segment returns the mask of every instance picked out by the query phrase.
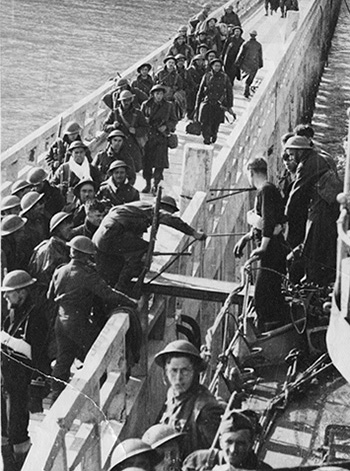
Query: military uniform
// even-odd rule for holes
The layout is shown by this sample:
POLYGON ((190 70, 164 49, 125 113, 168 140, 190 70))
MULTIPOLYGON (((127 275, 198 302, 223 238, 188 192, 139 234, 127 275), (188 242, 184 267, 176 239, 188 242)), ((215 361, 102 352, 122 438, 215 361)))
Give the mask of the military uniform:
POLYGON ((136 175, 134 161, 132 156, 127 148, 124 143, 119 152, 115 152, 109 143, 107 147, 104 151, 99 152, 94 159, 92 165, 98 169, 101 175, 103 181, 106 180, 109 167, 113 162, 117 160, 121 160, 128 165, 127 173, 129 181, 132 185, 136 179, 136 175))
POLYGON ((220 19, 219 23, 223 23, 228 25, 241 26, 241 24, 240 20, 238 16, 235 12, 231 11, 232 12, 225 12, 225 13, 220 19))
MULTIPOLYGON (((101 100, 105 103, 106 106, 112 110, 114 110, 116 104, 122 89, 117 89, 109 92, 103 96, 101 100)), ((141 89, 128 86, 126 89, 130 91, 134 96, 133 105, 139 109, 143 101, 147 100, 148 94, 141 89)))
POLYGON ((244 42, 243 38, 241 37, 230 36, 226 41, 224 45, 222 54, 225 71, 229 77, 233 85, 233 83, 235 78, 240 78, 240 71, 238 67, 235 62, 238 54, 241 47, 244 42))
POLYGON ((253 81, 256 75, 258 70, 263 67, 262 45, 257 41, 255 37, 251 37, 251 39, 244 43, 235 64, 248 76, 245 83, 245 94, 249 96, 249 88, 253 81))
MULTIPOLYGON (((79 183, 80 179, 70 168, 69 162, 62 164, 56 171, 51 181, 52 184, 57 186, 63 184, 68 188, 73 188, 79 183)), ((101 175, 99 171, 96 167, 89 163, 90 178, 98 184, 100 183, 101 179, 101 175)))
POLYGON ((181 77, 176 70, 169 72, 166 67, 162 68, 155 76, 155 83, 160 84, 166 88, 166 92, 164 98, 167 100, 173 100, 175 92, 183 89, 183 82, 181 77))
MULTIPOLYGON (((62 138, 58 138, 51 146, 45 158, 46 161, 51 170, 50 175, 52 177, 59 166, 63 163, 67 162, 71 155, 68 149, 71 143, 67 134, 65 134, 62 138)), ((90 163, 91 161, 91 152, 87 147, 86 151, 86 155, 90 163)), ((80 134, 74 139, 77 141, 82 141, 80 134)))
POLYGON ((91 223, 86 217, 84 223, 72 229, 72 238, 76 236, 81 235, 89 238, 91 240, 98 227, 92 224, 91 223))
POLYGON ((150 92, 150 91, 154 84, 154 82, 152 78, 149 74, 144 78, 143 78, 140 73, 136 78, 131 84, 132 88, 137 89, 141 91, 147 96, 144 101, 148 99, 150 92))
POLYGON ((102 184, 98 193, 97 196, 98 199, 105 199, 111 202, 112 206, 120 205, 134 201, 140 200, 140 196, 138 191, 133 186, 128 183, 124 183, 118 186, 116 186, 111 176, 107 181, 102 184))
POLYGON ((65 201, 59 189, 53 186, 52 187, 46 179, 43 183, 43 189, 37 191, 40 193, 44 193, 44 197, 43 200, 46 213, 50 216, 50 218, 58 212, 61 211, 65 203, 65 201))
MULTIPOLYGON (((84 359, 99 332, 91 322, 91 312, 95 295, 105 303, 116 306, 121 303, 125 305, 131 305, 130 299, 109 287, 97 273, 94 266, 73 258, 69 263, 56 269, 53 276, 47 296, 58 304, 58 313, 55 325, 55 329, 57 345, 57 358, 53 373, 53 377, 68 383, 70 372, 70 368, 75 358, 84 359)), ((54 382, 53 388, 56 398, 65 385, 59 382, 54 382)))
POLYGON ((182 44, 178 44, 176 39, 175 39, 173 44, 169 49, 166 55, 167 56, 174 56, 174 57, 179 54, 183 54, 186 59, 188 65, 194 55, 194 51, 193 51, 192 47, 185 42, 182 44))
POLYGON ((212 69, 203 76, 198 92, 196 102, 196 108, 199 109, 199 120, 202 124, 202 132, 205 143, 215 142, 220 124, 220 123, 224 122, 225 116, 224 110, 233 107, 233 97, 232 86, 228 76, 223 71, 215 72, 212 69))

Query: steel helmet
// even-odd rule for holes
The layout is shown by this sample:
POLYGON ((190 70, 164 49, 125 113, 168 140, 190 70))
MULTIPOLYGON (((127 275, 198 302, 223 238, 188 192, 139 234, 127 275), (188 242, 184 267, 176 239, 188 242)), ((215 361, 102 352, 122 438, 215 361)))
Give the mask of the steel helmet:
POLYGON ((49 230, 50 228, 50 233, 54 231, 57 227, 67 219, 74 216, 71 216, 73 215, 62 211, 57 213, 53 216, 52 217, 50 221, 50 225, 49 230))
POLYGON ((4 197, 1 202, 0 209, 2 211, 8 210, 14 208, 18 206, 20 206, 21 200, 15 195, 10 195, 5 197, 4 197))
POLYGON ((84 236, 75 236, 71 241, 66 244, 77 251, 87 254, 91 255, 95 254, 95 247, 93 243, 88 237, 84 236))
POLYGON ((21 209, 22 207, 21 216, 30 210, 45 196, 44 193, 39 193, 35 191, 30 191, 26 195, 25 194, 21 200, 21 209))
POLYGON ((116 130, 112 131, 108 136, 107 139, 110 140, 114 137, 120 137, 124 138, 126 137, 124 133, 120 130, 116 130))
POLYGON ((77 122, 71 121, 72 122, 68 122, 65 128, 64 134, 68 134, 67 135, 79 133, 81 131, 81 127, 77 122))
POLYGON ((3 218, 1 222, 1 237, 6 236, 11 234, 15 232, 23 227, 27 221, 28 220, 17 215, 8 215, 3 218))
POLYGON ((200 54, 196 54, 192 59, 193 62, 201 59, 203 60, 203 56, 200 54))
POLYGON ((257 36, 257 31, 256 30, 252 30, 249 34, 251 35, 249 36, 255 36, 253 37, 257 36))
POLYGON ((232 11, 233 9, 233 7, 231 3, 230 5, 229 5, 225 7, 224 6, 224 11, 232 11))
POLYGON ((157 84, 155 85, 151 88, 150 93, 154 93, 156 91, 162 91, 164 93, 166 92, 166 88, 162 85, 161 84, 157 84))
POLYGON ((165 57, 163 61, 164 65, 165 64, 170 60, 174 60, 175 62, 175 57, 173 55, 169 55, 165 57))
POLYGON ((85 184, 89 184, 93 186, 96 193, 99 187, 98 183, 91 179, 82 179, 74 186, 73 191, 74 195, 78 198, 79 198, 79 194, 80 190, 85 184))
POLYGON ((43 168, 39 167, 33 167, 29 172, 27 176, 29 184, 36 185, 42 182, 46 179, 48 175, 46 171, 43 168))
POLYGON ((144 433, 141 440, 150 445, 153 449, 158 447, 165 443, 184 435, 186 434, 183 432, 179 432, 169 425, 163 424, 157 424, 152 426, 144 433))
POLYGON ((33 284, 37 281, 36 279, 31 277, 26 271, 22 270, 13 270, 4 277, 1 289, 2 292, 14 291, 20 289, 27 287, 33 284))
POLYGON ((123 90, 120 94, 118 100, 119 101, 131 99, 133 99, 135 95, 133 94, 128 90, 123 90))
POLYGON ((161 204, 168 206, 174 210, 177 211, 179 211, 179 208, 177 207, 175 199, 170 196, 166 196, 166 195, 161 198, 161 204))
POLYGON ((145 67, 149 68, 148 69, 149 72, 152 68, 152 65, 149 63, 145 63, 141 64, 137 69, 137 72, 140 73, 141 69, 145 67))
POLYGON ((175 60, 177 61, 183 59, 181 60, 186 60, 186 56, 183 54, 180 53, 175 56, 175 60))
POLYGON ((250 170, 258 170, 267 171, 267 163, 265 159, 261 157, 257 157, 249 162, 247 167, 249 171, 250 170))
POLYGON ((126 460, 130 458, 144 453, 148 453, 151 463, 154 465, 158 464, 161 460, 161 456, 148 444, 147 444, 138 438, 130 438, 132 439, 127 439, 118 444, 112 454, 110 471, 114 470, 116 468, 122 463, 126 460))
POLYGON ((188 29, 189 28, 185 25, 181 25, 178 29, 178 32, 183 32, 187 33, 188 29))
POLYGON ((127 79, 125 78, 119 78, 116 82, 116 87, 117 89, 122 87, 125 86, 129 85, 129 83, 127 79))
POLYGON ((118 168, 123 168, 128 169, 129 167, 124 161, 120 160, 115 160, 117 161, 112 162, 109 167, 108 172, 108 174, 111 174, 113 171, 114 170, 118 168))
POLYGON ((188 356, 196 361, 201 371, 205 370, 206 366, 206 362, 202 359, 198 350, 193 344, 186 340, 177 340, 170 343, 161 351, 155 356, 155 361, 158 366, 164 367, 166 359, 172 356, 172 354, 176 354, 176 356, 188 356))
POLYGON ((68 150, 71 151, 74 149, 79 148, 81 148, 85 150, 87 149, 87 147, 82 141, 76 140, 71 143, 68 150))
POLYGON ((17 180, 11 187, 11 194, 14 195, 18 192, 26 188, 31 187, 31 184, 28 182, 24 180, 17 180))
POLYGON ((309 149, 313 147, 311 147, 309 139, 304 136, 294 136, 289 138, 285 144, 284 148, 287 149, 309 149))

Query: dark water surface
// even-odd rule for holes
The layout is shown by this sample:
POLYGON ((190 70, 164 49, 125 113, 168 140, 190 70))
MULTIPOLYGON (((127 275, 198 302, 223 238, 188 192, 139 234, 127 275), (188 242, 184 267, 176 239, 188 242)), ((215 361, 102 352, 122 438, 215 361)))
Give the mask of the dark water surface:
MULTIPOLYGON (((0 0, 1 57, 2 150, 6 149, 100 86, 106 81, 161 45, 176 33, 178 26, 186 23, 189 17, 200 10, 200 3, 192 0, 0 0)), ((212 1, 214 7, 224 3, 219 1, 212 1)))

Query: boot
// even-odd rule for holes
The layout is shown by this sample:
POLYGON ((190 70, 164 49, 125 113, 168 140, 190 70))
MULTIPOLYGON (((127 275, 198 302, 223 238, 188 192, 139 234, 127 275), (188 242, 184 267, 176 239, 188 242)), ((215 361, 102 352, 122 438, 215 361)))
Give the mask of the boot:
POLYGON ((151 189, 151 181, 152 180, 148 179, 146 181, 146 186, 142 189, 141 193, 150 193, 151 189))
POLYGON ((2 444, 1 448, 1 452, 3 461, 3 470, 6 471, 17 471, 17 469, 13 453, 13 450, 11 445, 7 443, 8 444, 2 444))
POLYGON ((244 97, 249 98, 250 96, 250 88, 251 87, 247 86, 246 85, 244 93, 244 97))
POLYGON ((28 438, 28 440, 22 443, 13 445, 13 452, 16 465, 19 471, 22 467, 28 454, 31 444, 30 440, 28 438))

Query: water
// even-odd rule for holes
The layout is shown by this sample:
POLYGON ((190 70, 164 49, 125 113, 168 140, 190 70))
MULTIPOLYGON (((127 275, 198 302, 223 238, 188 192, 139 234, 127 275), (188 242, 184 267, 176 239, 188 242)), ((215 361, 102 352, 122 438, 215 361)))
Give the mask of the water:
MULTIPOLYGON (((1 40, 1 89, 2 129, 1 150, 5 150, 101 85, 106 81, 161 45, 176 33, 178 26, 186 23, 188 18, 200 10, 199 2, 190 0, 2 0, 0 18, 1 40)), ((213 1, 213 8, 225 2, 213 1)))

